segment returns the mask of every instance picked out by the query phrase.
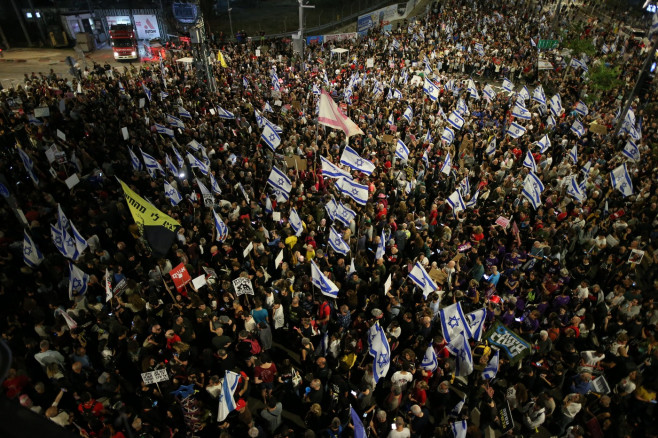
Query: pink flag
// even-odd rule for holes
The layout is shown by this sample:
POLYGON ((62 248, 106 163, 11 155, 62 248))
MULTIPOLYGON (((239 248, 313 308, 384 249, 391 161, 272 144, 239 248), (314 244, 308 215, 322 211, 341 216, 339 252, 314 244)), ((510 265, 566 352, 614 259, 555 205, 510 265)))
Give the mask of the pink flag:
POLYGON ((333 128, 342 130, 348 138, 353 135, 359 134, 363 135, 363 131, 348 117, 343 114, 331 97, 326 91, 322 91, 319 107, 319 115, 318 119, 319 123, 333 128))

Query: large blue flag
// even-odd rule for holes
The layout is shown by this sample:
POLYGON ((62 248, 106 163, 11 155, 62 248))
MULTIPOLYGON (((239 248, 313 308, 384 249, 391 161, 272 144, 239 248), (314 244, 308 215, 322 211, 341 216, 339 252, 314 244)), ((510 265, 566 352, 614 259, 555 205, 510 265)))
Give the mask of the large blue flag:
POLYGON ((164 183, 164 192, 165 196, 170 202, 173 206, 177 206, 181 202, 182 198, 180 194, 169 182, 165 180, 164 183))
POLYGON ((89 277, 88 275, 76 266, 73 263, 69 262, 69 271, 70 275, 69 280, 69 298, 72 299, 76 296, 81 296, 85 295, 88 287, 89 277))
POLYGON ((335 284, 325 276, 313 260, 311 260, 312 278, 312 283, 314 286, 319 288, 322 294, 332 298, 337 298, 338 292, 339 291, 335 284))
POLYGON ((229 413, 236 409, 236 404, 234 398, 234 394, 237 388, 240 378, 240 374, 230 371, 225 371, 225 375, 222 384, 222 389, 219 396, 218 416, 217 421, 222 422, 225 420, 229 413))
POLYGON ((345 242, 339 233, 331 225, 330 230, 329 245, 338 253, 346 256, 350 249, 349 245, 345 242))
POLYGON ((354 429, 353 434, 353 438, 367 438, 367 434, 360 418, 357 412, 350 405, 350 413, 354 429))
POLYGON ((24 229, 23 254, 23 258, 25 263, 29 266, 35 268, 42 262, 44 258, 42 254, 37 246, 34 242, 29 234, 24 229))
POLYGON ((444 339, 450 344, 460 333, 467 331, 467 323, 461 307, 461 304, 458 302, 439 310, 439 314, 443 332, 444 339))
POLYGON ((373 370, 374 378, 376 383, 383 377, 385 377, 389 369, 391 360, 390 347, 384 331, 377 320, 377 322, 369 328, 369 354, 374 357, 373 364, 373 370))

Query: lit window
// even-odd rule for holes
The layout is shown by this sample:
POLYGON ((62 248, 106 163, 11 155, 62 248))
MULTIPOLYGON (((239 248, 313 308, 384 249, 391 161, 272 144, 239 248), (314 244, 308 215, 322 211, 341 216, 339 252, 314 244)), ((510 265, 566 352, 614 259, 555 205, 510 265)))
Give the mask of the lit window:
POLYGON ((29 19, 33 18, 33 16, 31 12, 27 12, 26 14, 27 18, 31 18, 29 19))
POLYGON ((41 16, 40 12, 36 12, 36 16, 37 18, 41 18, 41 16))

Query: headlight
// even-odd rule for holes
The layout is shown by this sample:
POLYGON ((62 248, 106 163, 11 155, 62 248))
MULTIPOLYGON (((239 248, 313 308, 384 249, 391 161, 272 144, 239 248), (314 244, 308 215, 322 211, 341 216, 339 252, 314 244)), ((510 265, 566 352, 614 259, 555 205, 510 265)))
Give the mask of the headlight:
POLYGON ((114 57, 117 58, 119 57, 119 53, 118 52, 114 52, 114 57))
POLYGON ((131 56, 136 56, 136 51, 132 51, 131 54, 131 56))

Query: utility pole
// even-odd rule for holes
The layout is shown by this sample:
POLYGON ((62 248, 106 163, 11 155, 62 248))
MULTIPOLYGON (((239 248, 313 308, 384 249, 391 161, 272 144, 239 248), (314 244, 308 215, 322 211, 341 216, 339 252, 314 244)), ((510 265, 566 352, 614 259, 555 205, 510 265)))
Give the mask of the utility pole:
POLYGON ((303 0, 298 0, 299 8, 299 32, 300 50, 302 70, 303 72, 304 60, 304 48, 305 44, 304 37, 304 8, 308 8, 311 9, 316 7, 313 5, 304 5, 303 0))
POLYGON ((231 12, 232 8, 230 6, 230 0, 227 0, 227 6, 229 21, 230 26, 231 38, 234 38, 235 34, 233 32, 232 21, 231 12))

